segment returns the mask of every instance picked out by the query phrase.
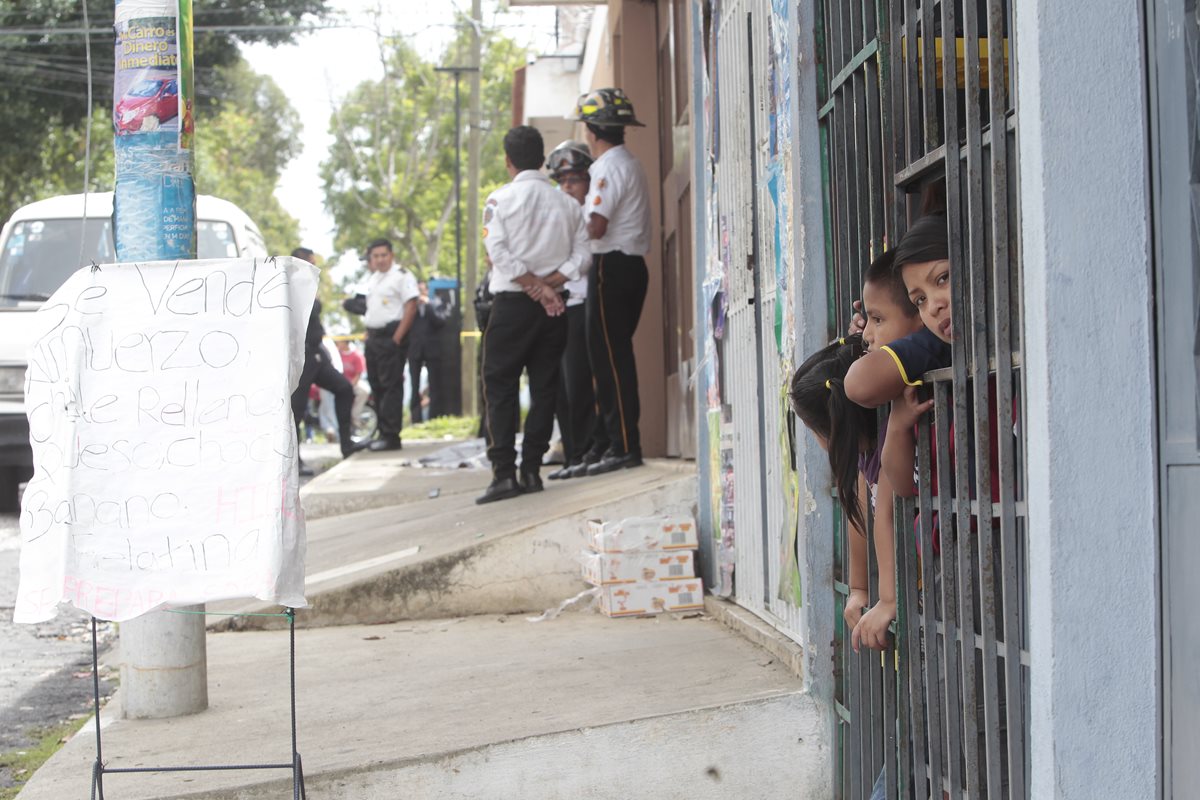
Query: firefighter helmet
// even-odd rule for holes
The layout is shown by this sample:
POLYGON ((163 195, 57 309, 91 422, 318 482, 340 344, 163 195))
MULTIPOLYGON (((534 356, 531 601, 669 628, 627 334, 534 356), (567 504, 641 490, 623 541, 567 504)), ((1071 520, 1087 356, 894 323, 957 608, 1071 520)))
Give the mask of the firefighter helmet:
POLYGON ((573 119, 600 127, 630 126, 645 127, 636 119, 632 103, 620 88, 601 88, 581 95, 577 103, 573 119))
POLYGON ((588 148, 585 144, 572 140, 566 140, 558 145, 549 155, 546 165, 551 178, 558 181, 564 174, 574 172, 579 173, 586 172, 593 161, 588 148))

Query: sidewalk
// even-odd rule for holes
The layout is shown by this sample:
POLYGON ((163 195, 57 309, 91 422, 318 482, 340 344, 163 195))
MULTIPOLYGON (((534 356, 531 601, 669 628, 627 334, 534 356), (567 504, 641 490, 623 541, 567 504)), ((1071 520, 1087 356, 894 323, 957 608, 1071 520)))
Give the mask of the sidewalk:
MULTIPOLYGON (((419 448, 407 446, 400 454, 359 455, 319 476, 305 488, 305 505, 371 506, 386 498, 387 505, 309 522, 309 609, 298 612, 299 624, 340 623, 296 631, 299 746, 309 798, 430 798, 693 800, 708 798, 826 797, 803 788, 828 786, 828 753, 818 746, 825 722, 787 664, 706 615, 610 620, 591 612, 569 612, 536 624, 503 608, 539 611, 583 588, 574 561, 580 545, 579 526, 588 514, 644 513, 662 502, 696 501, 691 464, 669 461, 598 478, 548 483, 546 492, 480 507, 472 499, 490 480, 486 469, 422 469, 411 464, 419 448), (562 573, 529 592, 551 565, 562 573), (365 616, 383 624, 358 625, 365 616)), ((114 767, 288 762, 290 754, 286 631, 211 631, 207 640, 210 708, 194 716, 158 721, 118 720, 119 696, 103 713, 105 762, 114 767)), ((105 776, 107 798, 246 799, 293 796, 286 772, 236 771, 105 776)), ((18 797, 22 800, 51 800, 88 796, 96 740, 91 722, 35 775, 18 797)))

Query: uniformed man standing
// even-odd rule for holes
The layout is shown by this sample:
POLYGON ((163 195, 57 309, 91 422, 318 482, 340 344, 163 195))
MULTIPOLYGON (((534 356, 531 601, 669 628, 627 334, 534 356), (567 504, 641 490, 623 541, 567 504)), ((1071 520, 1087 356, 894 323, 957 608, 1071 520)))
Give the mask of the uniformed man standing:
POLYGON ((574 117, 586 124, 588 145, 595 160, 589 169, 591 182, 584 208, 593 261, 588 280, 587 333, 599 412, 603 415, 611 444, 602 459, 588 468, 588 476, 642 465, 639 429, 640 404, 633 340, 647 292, 648 273, 644 258, 650 248, 650 207, 646 176, 640 164, 623 144, 628 126, 644 127, 636 119, 632 105, 621 89, 603 88, 580 96, 574 117))
POLYGON ((490 195, 484 207, 483 232, 485 246, 492 265, 490 288, 494 298, 482 344, 482 367, 488 428, 488 456, 493 468, 493 481, 477 503, 498 501, 544 488, 538 471, 550 440, 559 373, 567 332, 562 286, 586 272, 589 257, 585 224, 576 201, 555 189, 540 171, 544 158, 543 139, 535 127, 517 126, 504 136, 506 165, 513 180, 490 195), (519 381, 522 370, 528 370, 531 403, 525 426, 519 482, 517 476, 515 443, 519 403, 519 381))
POLYGON ((428 373, 429 419, 446 415, 448 405, 441 354, 440 332, 451 311, 435 294, 431 299, 427 281, 418 281, 419 293, 417 311, 409 337, 408 359, 410 384, 413 390, 410 394, 410 418, 413 423, 423 420, 420 376, 423 369, 428 373))
POLYGON ((403 393, 408 344, 407 337, 417 313, 418 286, 415 277, 405 269, 394 264, 392 243, 382 238, 371 242, 367 249, 368 266, 372 273, 367 280, 365 324, 367 329, 365 352, 369 382, 374 398, 378 424, 378 437, 365 448, 374 452, 401 449, 401 434, 404 404, 403 393))
MULTIPOLYGON (((609 445, 605 423, 595 414, 595 394, 586 331, 587 276, 566 283, 568 294, 566 313, 568 330, 566 348, 563 356, 557 414, 565 455, 563 466, 546 476, 550 479, 564 479, 586 475, 588 467, 601 460, 609 445)), ((588 169, 593 162, 587 145, 568 139, 555 148, 548 157, 546 166, 551 178, 557 183, 560 189, 577 201, 582 215, 589 188, 588 169)))

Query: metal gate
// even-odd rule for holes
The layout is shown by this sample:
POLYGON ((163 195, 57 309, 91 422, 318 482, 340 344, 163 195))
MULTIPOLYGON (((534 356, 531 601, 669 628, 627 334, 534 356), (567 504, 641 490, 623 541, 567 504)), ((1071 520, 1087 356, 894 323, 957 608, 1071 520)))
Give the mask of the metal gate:
MULTIPOLYGON (((896 512, 897 648, 886 653, 852 654, 843 635, 838 661, 838 797, 865 798, 885 765, 887 797, 1024 798, 1028 796, 1028 664, 1026 614, 1024 477, 1019 407, 1021 354, 1020 267, 1015 184, 1016 151, 1010 8, 1005 0, 819 0, 817 41, 820 118, 824 170, 831 335, 844 328, 869 258, 895 243, 924 203, 944 207, 949 225, 954 328, 953 367, 923 376, 936 404, 918 431, 919 497, 898 503, 896 512)), ((845 530, 835 530, 835 553, 846 553, 845 530)))
POLYGON ((770 25, 779 23, 779 10, 768 0, 739 0, 720 4, 720 17, 714 20, 720 76, 715 89, 720 110, 717 126, 720 146, 716 167, 717 205, 728 277, 728 328, 724 345, 726 385, 724 390, 732 410, 734 479, 736 487, 734 522, 736 549, 735 597, 738 603, 760 615, 791 637, 801 639, 804 632, 800 608, 781 587, 786 583, 784 572, 793 546, 794 520, 789 513, 783 472, 790 459, 785 437, 779 350, 773 331, 777 300, 774 253, 764 240, 774 226, 774 205, 764 178, 771 124, 767 108, 770 25))
POLYGON ((1200 77, 1200 27, 1195 0, 1166 0, 1146 3, 1151 76, 1152 174, 1158 351, 1159 438, 1161 511, 1162 643, 1163 797, 1178 800, 1200 796, 1200 693, 1195 671, 1200 660, 1200 617, 1190 611, 1195 577, 1200 570, 1200 540, 1196 535, 1200 518, 1200 307, 1200 236, 1195 223, 1200 217, 1200 123, 1198 81, 1200 77))

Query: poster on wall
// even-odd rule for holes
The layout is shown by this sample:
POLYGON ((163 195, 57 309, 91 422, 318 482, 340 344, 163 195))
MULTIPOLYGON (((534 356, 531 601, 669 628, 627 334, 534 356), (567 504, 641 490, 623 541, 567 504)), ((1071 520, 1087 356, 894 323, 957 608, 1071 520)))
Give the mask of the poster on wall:
POLYGON ((297 444, 289 398, 302 369, 304 335, 317 287, 317 268, 296 258, 111 264, 77 270, 30 320, 37 332, 29 354, 25 398, 35 470, 22 498, 20 580, 13 620, 29 624, 53 618, 62 603, 103 619, 125 621, 157 608, 249 597, 293 607, 304 607, 304 521, 298 495, 297 444))

